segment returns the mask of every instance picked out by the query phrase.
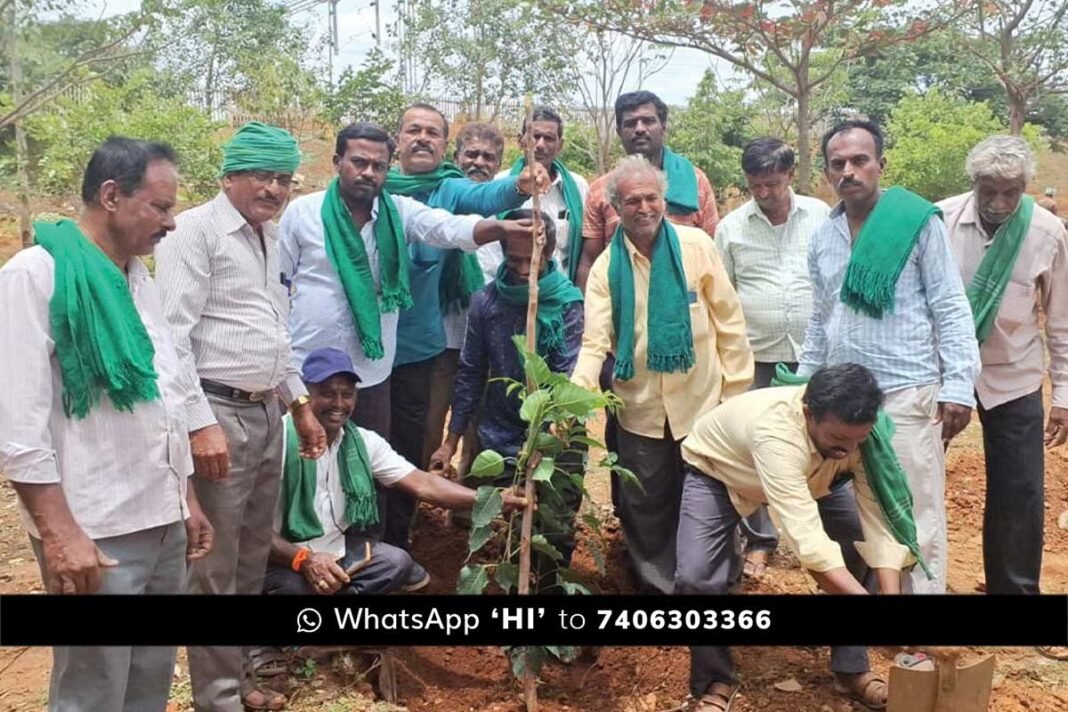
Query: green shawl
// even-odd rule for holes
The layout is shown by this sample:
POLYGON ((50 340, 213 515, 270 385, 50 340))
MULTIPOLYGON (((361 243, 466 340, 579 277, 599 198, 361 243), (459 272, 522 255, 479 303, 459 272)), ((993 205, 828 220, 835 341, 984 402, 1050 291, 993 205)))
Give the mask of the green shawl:
POLYGON ((328 186, 321 209, 326 252, 339 277, 354 317, 363 353, 370 359, 381 359, 384 354, 381 332, 381 313, 411 307, 406 240, 399 214, 389 193, 383 190, 378 197, 378 214, 375 221, 374 234, 378 252, 381 304, 375 288, 373 276, 363 238, 353 223, 351 215, 341 196, 338 178, 334 178, 328 186))
MULTIPOLYGON (((913 513, 913 499, 906 475, 893 449, 892 440, 895 429, 894 421, 881 409, 870 435, 860 446, 861 455, 868 482, 896 540, 909 549, 930 580, 934 577, 920 553, 913 513)), ((776 368, 776 373, 770 385, 777 386, 793 386, 807 384, 808 378, 791 373, 785 365, 780 363, 776 368)))
POLYGON ((1023 195, 1017 208, 1005 223, 997 229, 991 244, 966 290, 967 296, 974 316, 977 338, 980 344, 985 341, 995 321, 999 306, 1030 225, 1035 202, 1029 195, 1023 195))
MULTIPOLYGON (((568 214, 568 279, 574 282, 581 257, 583 242, 582 233, 583 211, 583 199, 578 187, 570 171, 558 160, 553 159, 552 168, 561 178, 561 183, 563 198, 568 214)), ((526 164, 525 157, 520 157, 512 167, 510 171, 511 176, 518 176, 526 164)))
POLYGON ((895 186, 885 191, 879 199, 856 239, 840 292, 841 301, 856 310, 874 318, 882 318, 884 312, 893 312, 896 284, 922 230, 932 215, 942 213, 936 206, 923 198, 903 188, 895 186))
MULTIPOLYGON (((536 322, 537 344, 537 352, 545 358, 551 351, 564 345, 565 341, 564 324, 564 312, 567 306, 573 303, 583 301, 582 292, 563 274, 558 270, 554 260, 550 260, 548 271, 538 279, 538 305, 536 322)), ((529 297, 529 285, 525 282, 520 285, 508 284, 506 280, 507 268, 503 262, 498 268, 494 286, 501 300, 508 305, 526 308, 529 297)))
MULTIPOLYGON (((468 307, 471 295, 484 286, 484 277, 476 255, 458 250, 447 250, 443 261, 441 281, 439 286, 442 312, 457 312, 468 307)), ((464 173, 453 163, 444 160, 433 172, 414 175, 403 174, 395 167, 388 172, 385 188, 392 193, 409 197, 433 192, 445 180, 452 178, 465 178, 464 173)))
POLYGON ((697 212, 700 208, 698 189, 695 167, 689 160, 680 155, 673 152, 665 146, 663 150, 663 170, 667 178, 667 190, 664 197, 668 207, 668 212, 672 214, 687 214, 697 212))
POLYGON ((136 404, 160 398, 154 366, 154 346, 135 306, 126 276, 104 252, 84 234, 74 222, 65 219, 53 223, 37 222, 34 226, 37 243, 51 255, 54 261, 54 292, 49 304, 49 318, 54 346, 62 377, 62 403, 66 417, 85 418, 105 392, 117 410, 131 412, 136 404))
MULTIPOLYGON (((693 366, 695 359, 686 276, 683 266, 679 241, 671 223, 666 218, 661 221, 660 230, 653 248, 647 304, 647 369, 659 372, 686 372, 693 366)), ((612 236, 608 278, 612 307, 612 318, 616 341, 614 377, 620 380, 630 380, 634 375, 634 349, 635 297, 633 268, 621 224, 612 236)))
MULTIPOLYGON (((298 436, 292 418, 286 417, 286 444, 281 499, 283 517, 281 535, 287 541, 294 543, 307 541, 323 535, 323 526, 315 510, 315 499, 317 483, 317 461, 300 457, 298 436)), ((362 437, 354 423, 346 422, 343 430, 339 456, 340 479, 345 498, 345 518, 358 530, 365 530, 377 524, 379 520, 377 500, 370 462, 362 437)))

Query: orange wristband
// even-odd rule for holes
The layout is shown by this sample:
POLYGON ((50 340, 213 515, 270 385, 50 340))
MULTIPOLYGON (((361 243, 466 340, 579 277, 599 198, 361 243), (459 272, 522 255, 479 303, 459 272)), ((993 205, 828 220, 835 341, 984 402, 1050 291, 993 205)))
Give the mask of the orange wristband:
POLYGON ((301 566, 311 553, 310 549, 306 548, 299 548, 297 552, 292 559, 291 566, 294 572, 300 573, 301 566))

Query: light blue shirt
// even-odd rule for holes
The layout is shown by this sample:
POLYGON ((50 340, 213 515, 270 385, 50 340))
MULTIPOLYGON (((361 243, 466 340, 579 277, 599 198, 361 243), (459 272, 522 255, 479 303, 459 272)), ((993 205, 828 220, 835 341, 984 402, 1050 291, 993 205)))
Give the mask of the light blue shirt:
MULTIPOLYGON (((381 313, 381 337, 385 353, 382 359, 370 359, 364 354, 352 312, 337 272, 326 253, 321 212, 325 191, 299 197, 290 204, 280 222, 279 257, 283 280, 290 286, 290 326, 293 363, 299 368, 307 354, 316 349, 328 347, 337 348, 349 354, 361 380, 360 387, 365 388, 383 382, 392 370, 397 344, 398 310, 381 313)), ((392 196, 409 244, 422 243, 442 248, 458 248, 473 252, 477 247, 473 240, 474 225, 483 219, 478 216, 455 216, 444 210, 429 208, 415 200, 401 196, 392 196)), ((373 202, 371 219, 360 230, 367 254, 371 273, 377 292, 381 291, 377 245, 373 230, 378 216, 378 198, 373 202)))
POLYGON ((851 254, 851 238, 843 204, 839 204, 811 238, 808 258, 814 302, 799 365, 799 375, 809 376, 822 366, 851 362, 866 366, 874 373, 881 388, 887 393, 910 387, 941 384, 939 401, 975 407, 974 384, 981 370, 972 314, 958 269, 953 259, 946 229, 940 218, 933 216, 922 230, 897 282, 893 309, 878 319, 859 312, 841 302, 840 291, 851 254))

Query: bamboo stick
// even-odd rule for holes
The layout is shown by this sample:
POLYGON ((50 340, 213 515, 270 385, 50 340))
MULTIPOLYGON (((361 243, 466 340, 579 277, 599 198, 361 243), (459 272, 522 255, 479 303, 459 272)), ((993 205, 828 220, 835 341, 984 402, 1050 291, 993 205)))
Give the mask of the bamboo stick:
MULTIPOLYGON (((536 351, 536 326, 538 306, 538 280, 545 239, 541 228, 540 197, 536 189, 532 193, 532 210, 533 214, 532 237, 533 244, 528 285, 529 291, 526 326, 526 347, 529 352, 536 351)), ((534 484, 533 473, 540 460, 540 453, 533 452, 528 455, 525 469, 524 492, 527 502, 521 521, 520 556, 518 583, 518 594, 525 595, 530 593, 531 555, 531 545, 534 499, 534 484)), ((524 665, 523 681, 526 712, 537 712, 537 695, 536 680, 528 665, 524 665)), ((533 172, 535 163, 532 141, 527 140, 525 148, 526 170, 533 172)), ((526 124, 528 132, 532 122, 532 103, 529 95, 526 100, 526 124)), ((527 393, 531 393, 538 387, 531 377, 527 377, 527 393)))

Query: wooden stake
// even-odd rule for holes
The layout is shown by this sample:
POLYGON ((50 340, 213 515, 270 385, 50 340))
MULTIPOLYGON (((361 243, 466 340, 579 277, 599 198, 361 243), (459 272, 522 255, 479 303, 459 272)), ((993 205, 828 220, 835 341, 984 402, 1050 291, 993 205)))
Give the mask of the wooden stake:
MULTIPOLYGON (((526 329, 526 347, 529 352, 536 352, 536 325, 538 306, 538 282, 543 249, 545 241, 541 226, 540 197, 535 189, 532 194, 532 211, 533 215, 532 236, 533 245, 528 286, 529 295, 528 299, 526 329)), ((533 521, 534 487, 533 473, 540 460, 540 453, 532 452, 527 460, 525 472, 524 489, 527 505, 524 510, 521 523, 520 556, 518 582, 518 593, 523 596, 530 593, 531 555, 530 547, 533 521)), ((537 698, 536 677, 525 663, 523 679, 525 705, 527 712, 537 712, 537 698)), ((526 170, 533 172, 535 163, 532 143, 528 140, 525 147, 526 170)), ((532 103, 529 95, 526 99, 526 125, 529 129, 532 123, 532 103)), ((528 393, 532 393, 538 386, 529 376, 527 382, 528 393)))

